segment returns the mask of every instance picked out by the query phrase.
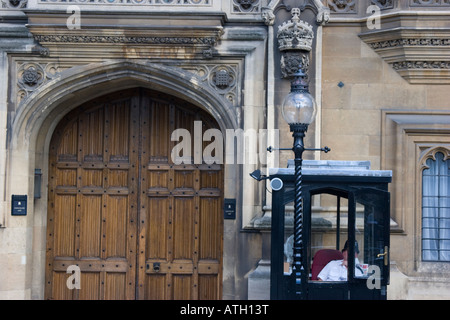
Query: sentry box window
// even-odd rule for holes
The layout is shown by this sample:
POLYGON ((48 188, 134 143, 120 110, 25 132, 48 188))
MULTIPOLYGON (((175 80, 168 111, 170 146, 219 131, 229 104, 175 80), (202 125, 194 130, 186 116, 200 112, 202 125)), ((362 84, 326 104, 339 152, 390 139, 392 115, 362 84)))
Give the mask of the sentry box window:
POLYGON ((16 216, 25 216, 27 213, 27 196, 25 195, 12 195, 11 215, 16 216))

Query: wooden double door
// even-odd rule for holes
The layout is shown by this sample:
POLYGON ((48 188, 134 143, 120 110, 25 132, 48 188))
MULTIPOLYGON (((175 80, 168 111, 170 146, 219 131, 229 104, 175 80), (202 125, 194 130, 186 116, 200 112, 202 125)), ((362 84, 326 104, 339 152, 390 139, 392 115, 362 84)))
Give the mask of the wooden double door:
POLYGON ((217 127, 217 123, 201 109, 167 95, 141 88, 136 88, 115 93, 86 103, 65 117, 56 129, 50 145, 45 294, 47 299, 220 299, 222 290, 222 257, 223 235, 222 203, 223 195, 223 171, 221 165, 193 164, 175 165, 171 159, 171 150, 178 141, 171 141, 171 133, 179 127, 194 131, 194 121, 201 121, 203 130, 217 127))

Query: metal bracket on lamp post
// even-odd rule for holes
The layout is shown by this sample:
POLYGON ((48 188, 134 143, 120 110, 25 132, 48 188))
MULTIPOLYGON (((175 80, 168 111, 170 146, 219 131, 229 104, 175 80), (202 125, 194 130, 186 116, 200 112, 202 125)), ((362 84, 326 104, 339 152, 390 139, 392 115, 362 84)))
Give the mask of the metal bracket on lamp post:
MULTIPOLYGON (((332 150, 328 147, 326 146, 323 148, 305 148, 304 151, 321 151, 327 153, 331 151, 332 150)), ((274 151, 293 151, 293 148, 274 148, 271 146, 270 145, 267 149, 267 151, 271 153, 274 151)))

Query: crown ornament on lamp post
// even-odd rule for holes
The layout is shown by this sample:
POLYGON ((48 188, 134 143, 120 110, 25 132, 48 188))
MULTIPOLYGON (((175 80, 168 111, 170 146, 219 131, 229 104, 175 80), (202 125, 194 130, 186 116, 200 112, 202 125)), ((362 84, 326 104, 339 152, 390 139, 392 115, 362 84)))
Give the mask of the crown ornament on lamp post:
POLYGON ((293 8, 291 11, 292 16, 291 20, 285 22, 281 25, 278 28, 277 36, 278 40, 278 46, 280 51, 295 50, 311 51, 314 38, 314 31, 312 26, 308 23, 304 21, 300 20, 300 16, 301 10, 298 8, 293 8))
POLYGON ((308 72, 309 62, 309 56, 312 49, 314 38, 314 30, 312 25, 300 19, 301 10, 298 8, 293 8, 291 11, 292 18, 278 27, 277 37, 278 43, 278 47, 281 53, 281 72, 283 78, 289 78, 294 76, 298 71, 299 65, 302 65, 304 74, 308 72))

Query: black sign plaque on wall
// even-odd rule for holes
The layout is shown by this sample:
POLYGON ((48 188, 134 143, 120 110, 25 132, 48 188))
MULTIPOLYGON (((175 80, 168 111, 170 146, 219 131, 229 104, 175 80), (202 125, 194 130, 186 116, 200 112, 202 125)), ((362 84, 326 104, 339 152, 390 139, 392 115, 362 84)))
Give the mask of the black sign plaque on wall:
POLYGON ((12 195, 11 215, 16 216, 25 216, 27 213, 27 196, 25 195, 12 195))
POLYGON ((224 199, 224 219, 232 219, 230 220, 236 219, 236 199, 224 199))

